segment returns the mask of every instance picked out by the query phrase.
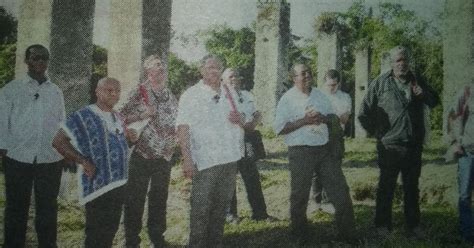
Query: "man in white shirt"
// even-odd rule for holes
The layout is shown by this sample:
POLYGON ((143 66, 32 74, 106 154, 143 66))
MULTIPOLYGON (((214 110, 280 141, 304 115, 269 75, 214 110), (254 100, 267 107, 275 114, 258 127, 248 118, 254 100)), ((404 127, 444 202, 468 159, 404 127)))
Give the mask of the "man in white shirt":
POLYGON ((335 167, 328 145, 329 136, 327 124, 336 117, 333 113, 331 104, 327 97, 316 88, 311 87, 312 79, 311 71, 305 64, 295 64, 290 73, 295 85, 283 95, 277 106, 275 123, 274 128, 276 133, 285 136, 285 143, 289 146, 288 151, 291 182, 290 209, 290 225, 292 237, 303 243, 308 242, 309 234, 306 212, 313 173, 317 173, 321 182, 336 210, 335 219, 340 238, 346 241, 353 242, 355 233, 354 215, 348 186, 341 167, 335 167))
POLYGON ((62 167, 61 163, 62 157, 51 145, 54 136, 65 116, 64 101, 62 92, 59 87, 50 81, 46 74, 49 58, 49 52, 44 46, 37 44, 27 47, 25 55, 25 62, 29 68, 25 78, 11 81, 0 90, 0 155, 3 159, 5 174, 6 203, 5 212, 4 247, 24 247, 31 193, 34 184, 35 206, 36 211, 35 224, 39 247, 56 247, 57 229, 57 197, 59 189, 62 167))
MULTIPOLYGON (((320 88, 322 93, 324 93, 328 98, 331 104, 332 109, 338 118, 338 121, 333 123, 335 125, 329 125, 330 136, 329 141, 329 145, 331 148, 331 156, 333 156, 334 166, 341 166, 344 153, 344 128, 350 117, 352 108, 352 104, 351 97, 346 93, 340 90, 340 75, 338 71, 334 69, 330 69, 325 73, 324 82, 320 88)), ((321 182, 317 178, 317 174, 314 175, 312 185, 314 199, 318 208, 323 211, 334 215, 335 210, 332 204, 328 200, 322 186, 321 182)))
POLYGON ((180 99, 176 123, 178 136, 183 158, 182 166, 185 177, 192 178, 190 221, 190 230, 189 247, 221 247, 222 243, 226 209, 229 205, 235 187, 237 167, 237 161, 241 159, 243 155, 241 147, 243 140, 243 119, 237 108, 239 104, 231 87, 226 88, 220 81, 223 66, 221 61, 215 56, 209 55, 202 59, 200 69, 202 80, 184 92, 180 99))

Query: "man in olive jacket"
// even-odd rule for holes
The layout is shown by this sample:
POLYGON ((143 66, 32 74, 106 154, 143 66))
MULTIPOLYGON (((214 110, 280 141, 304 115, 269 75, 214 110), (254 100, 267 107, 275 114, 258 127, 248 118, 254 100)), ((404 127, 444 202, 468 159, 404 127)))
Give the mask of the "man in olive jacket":
POLYGON ((421 171, 421 158, 426 128, 424 118, 425 105, 431 108, 439 103, 439 98, 433 90, 420 78, 411 71, 409 66, 410 60, 410 53, 405 47, 397 46, 390 50, 391 70, 382 74, 371 83, 362 104, 358 117, 361 124, 366 131, 377 139, 378 164, 380 171, 376 201, 375 223, 377 234, 384 236, 388 235, 391 230, 392 201, 398 175, 401 171, 403 186, 405 223, 407 236, 421 239, 425 235, 419 227, 420 219, 419 196, 418 184, 421 171))

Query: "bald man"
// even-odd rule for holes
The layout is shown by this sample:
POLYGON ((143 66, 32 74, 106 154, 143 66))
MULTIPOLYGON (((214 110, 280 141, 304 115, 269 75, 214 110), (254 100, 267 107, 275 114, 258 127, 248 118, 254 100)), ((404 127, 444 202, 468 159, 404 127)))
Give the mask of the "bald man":
POLYGON ((86 210, 85 247, 112 247, 112 242, 119 225, 124 198, 123 185, 127 182, 128 174, 128 142, 132 143, 137 141, 137 133, 133 130, 127 130, 119 113, 113 109, 119 100, 120 92, 120 82, 113 78, 103 78, 98 83, 96 90, 97 102, 81 109, 71 114, 56 135, 53 141, 53 147, 66 158, 72 160, 81 166, 79 167, 81 175, 79 182, 80 196, 79 202, 85 205, 86 210))

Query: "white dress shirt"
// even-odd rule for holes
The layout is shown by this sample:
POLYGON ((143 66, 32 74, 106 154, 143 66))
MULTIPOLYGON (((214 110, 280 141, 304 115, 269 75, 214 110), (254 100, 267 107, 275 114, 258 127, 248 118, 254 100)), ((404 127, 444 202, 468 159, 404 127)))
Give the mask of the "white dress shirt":
MULTIPOLYGON (((277 106, 276 112, 276 116, 274 125, 274 129, 277 134, 281 132, 287 123, 296 121, 303 118, 308 110, 312 109, 325 115, 333 112, 330 101, 324 93, 313 87, 309 96, 308 96, 295 87, 291 87, 281 98, 277 106)), ((285 143, 289 146, 307 145, 308 146, 318 146, 326 144, 328 141, 328 127, 325 123, 317 125, 306 125, 285 135, 284 134, 285 143)))
POLYGON ((62 92, 58 86, 48 80, 44 83, 40 84, 35 80, 28 76, 24 79, 11 81, 0 90, 0 149, 6 149, 8 157, 24 163, 33 163, 35 159, 37 163, 51 163, 59 161, 63 158, 52 146, 52 141, 59 128, 60 123, 65 119, 64 101, 62 92))
MULTIPOLYGON (((192 158, 199 171, 218 165, 238 161, 243 157, 243 150, 241 147, 243 140, 243 129, 239 126, 230 122, 228 118, 231 107, 229 101, 225 96, 225 91, 222 86, 220 95, 201 80, 201 81, 184 92, 179 101, 178 113, 176 122, 176 126, 183 125, 188 125, 190 132, 190 146, 192 158)), ((234 90, 230 87, 238 112, 241 111, 239 101, 234 90)))
POLYGON ((253 121, 254 117, 253 114, 257 111, 255 107, 254 99, 253 94, 248 91, 244 90, 240 91, 241 105, 242 113, 244 113, 245 117, 245 123, 249 123, 249 122, 253 121))
POLYGON ((352 104, 351 97, 346 93, 340 90, 337 90, 333 95, 329 92, 325 91, 320 91, 322 92, 327 96, 330 102, 335 114, 339 117, 346 113, 351 113, 352 111, 352 104))

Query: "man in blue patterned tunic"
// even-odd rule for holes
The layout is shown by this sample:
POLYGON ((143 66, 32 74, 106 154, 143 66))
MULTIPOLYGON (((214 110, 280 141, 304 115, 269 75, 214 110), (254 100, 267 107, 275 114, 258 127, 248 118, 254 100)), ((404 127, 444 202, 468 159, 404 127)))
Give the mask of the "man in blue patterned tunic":
POLYGON ((71 114, 56 135, 53 141, 53 145, 64 157, 82 165, 80 168, 79 179, 80 203, 85 205, 86 210, 85 247, 112 247, 112 242, 119 225, 124 197, 123 186, 127 181, 128 175, 128 146, 127 141, 134 142, 138 139, 135 130, 127 130, 121 117, 113 108, 120 98, 120 83, 114 78, 103 78, 98 83, 96 91, 97 99, 96 103, 85 107, 71 114))

